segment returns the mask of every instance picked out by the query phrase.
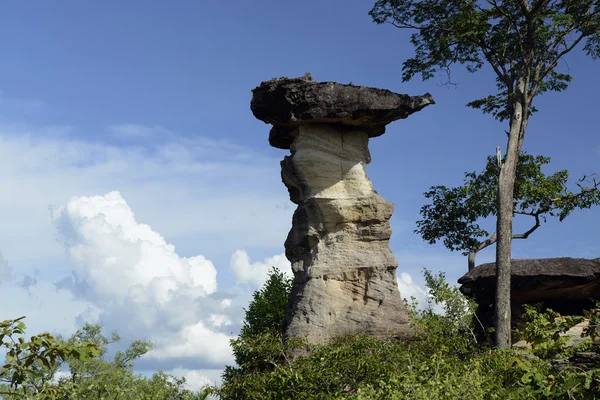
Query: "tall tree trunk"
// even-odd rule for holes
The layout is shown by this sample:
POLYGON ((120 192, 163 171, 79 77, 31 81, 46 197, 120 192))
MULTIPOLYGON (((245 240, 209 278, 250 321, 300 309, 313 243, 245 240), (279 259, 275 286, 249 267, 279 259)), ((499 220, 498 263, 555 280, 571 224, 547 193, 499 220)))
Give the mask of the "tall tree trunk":
POLYGON ((471 249, 468 255, 468 271, 474 270, 475 266, 477 250, 475 249, 471 249))
POLYGON ((495 307, 495 338, 496 346, 500 348, 511 348, 511 258, 512 234, 514 186, 517 166, 522 143, 523 129, 526 125, 523 120, 526 116, 524 108, 524 99, 525 81, 519 81, 517 91, 517 98, 514 102, 513 114, 511 118, 507 150, 505 161, 501 168, 498 183, 498 213, 496 231, 497 235, 496 256, 496 284, 495 307))

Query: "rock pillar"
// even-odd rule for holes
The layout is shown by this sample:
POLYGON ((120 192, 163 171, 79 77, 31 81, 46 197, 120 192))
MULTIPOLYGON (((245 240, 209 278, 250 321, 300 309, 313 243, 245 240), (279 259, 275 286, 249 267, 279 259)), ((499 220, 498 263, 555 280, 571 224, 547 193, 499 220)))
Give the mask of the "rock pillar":
POLYGON ((394 205, 378 195, 367 176, 365 166, 371 161, 368 146, 369 138, 383 134, 387 123, 404 118, 434 102, 430 95, 416 96, 399 95, 385 90, 326 82, 320 83, 306 77, 295 79, 282 78, 264 82, 253 90, 251 108, 256 118, 273 125, 269 139, 272 146, 291 150, 281 163, 283 182, 288 189, 291 201, 298 205, 293 217, 292 228, 285 243, 286 255, 292 264, 294 284, 285 319, 285 332, 287 336, 307 338, 310 343, 324 343, 333 337, 360 332, 379 337, 410 334, 407 315, 400 296, 395 273, 397 262, 389 247, 391 232, 389 221, 394 205))

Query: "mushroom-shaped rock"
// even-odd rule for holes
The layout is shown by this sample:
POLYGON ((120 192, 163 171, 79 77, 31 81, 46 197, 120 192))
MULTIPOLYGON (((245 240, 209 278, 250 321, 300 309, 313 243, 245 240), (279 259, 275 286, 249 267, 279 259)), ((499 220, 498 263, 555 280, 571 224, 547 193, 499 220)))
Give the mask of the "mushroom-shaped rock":
MULTIPOLYGON (((592 306, 590 299, 600 299, 600 258, 594 259, 572 258, 565 257, 561 258, 531 259, 515 259, 511 261, 511 304, 513 316, 513 326, 518 326, 523 310, 522 305, 529 303, 542 303, 546 306, 567 315, 581 315, 583 310, 592 306)), ((476 267, 457 281, 461 284, 460 291, 464 294, 475 299, 479 305, 478 311, 479 317, 484 324, 486 328, 492 326, 493 311, 491 306, 494 302, 496 279, 495 263, 487 263, 476 267)))
POLYGON ((309 78, 299 78, 293 79, 281 78, 264 82, 252 91, 251 110, 256 118, 273 125, 269 138, 270 145, 283 149, 289 149, 298 132, 299 124, 323 124, 338 125, 347 131, 360 130, 367 133, 369 137, 381 136, 385 131, 385 126, 393 121, 406 118, 411 114, 420 110, 434 102, 430 94, 419 96, 411 96, 394 93, 388 90, 359 86, 341 84, 333 82, 317 82, 309 78))
POLYGON ((273 125, 269 139, 272 146, 292 151, 281 163, 283 183, 287 186, 292 201, 298 205, 293 217, 291 230, 285 243, 286 255, 292 264, 294 283, 285 318, 285 332, 286 336, 307 338, 310 343, 324 343, 336 336, 361 332, 382 337, 392 334, 403 336, 411 334, 407 314, 400 296, 395 273, 397 262, 389 247, 391 232, 389 221, 394 206, 377 194, 366 174, 365 166, 370 162, 368 143, 370 137, 381 135, 388 123, 403 118, 434 102, 429 95, 414 97, 396 94, 386 90, 327 82, 316 82, 309 78, 282 78, 264 82, 253 90, 251 108, 256 118, 273 125))

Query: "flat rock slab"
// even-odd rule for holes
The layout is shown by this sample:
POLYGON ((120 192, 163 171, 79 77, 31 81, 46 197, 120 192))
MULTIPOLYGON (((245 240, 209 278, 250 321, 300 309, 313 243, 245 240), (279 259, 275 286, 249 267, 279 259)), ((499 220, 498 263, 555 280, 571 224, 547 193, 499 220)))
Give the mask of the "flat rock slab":
MULTIPOLYGON (((532 259, 518 259, 512 260, 511 275, 512 302, 523 303, 554 300, 571 301, 583 301, 592 298, 600 298, 600 258, 594 259, 572 258, 562 258, 532 259)), ((492 304, 494 299, 496 276, 495 263, 488 263, 478 266, 457 281, 462 285, 460 289, 463 294, 473 297, 481 304, 492 304)))
POLYGON ((254 90, 250 108, 256 118, 273 126, 269 136, 269 141, 272 146, 288 150, 297 134, 297 125, 309 123, 341 125, 349 129, 359 129, 368 133, 369 137, 381 136, 385 131, 385 126, 393 121, 406 118, 434 102, 430 94, 415 96, 394 93, 388 90, 368 87, 341 84, 334 82, 317 82, 309 78, 281 78, 263 82, 254 90))

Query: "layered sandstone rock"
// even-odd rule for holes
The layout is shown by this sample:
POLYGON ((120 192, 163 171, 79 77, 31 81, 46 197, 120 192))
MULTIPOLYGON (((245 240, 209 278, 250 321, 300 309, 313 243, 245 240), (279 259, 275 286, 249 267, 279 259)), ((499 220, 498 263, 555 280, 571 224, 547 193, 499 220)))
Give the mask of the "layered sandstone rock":
POLYGON ((434 102, 429 95, 410 97, 385 90, 326 82, 318 83, 309 78, 290 79, 284 78, 264 82, 253 90, 251 108, 256 118, 273 125, 269 138, 272 146, 290 150, 291 154, 282 160, 282 179, 289 191, 291 200, 298 205, 293 217, 292 228, 285 243, 286 255, 292 264, 295 280, 285 320, 286 336, 307 338, 311 343, 323 343, 336 336, 359 332, 377 336, 409 334, 408 320, 398 289, 395 272, 397 263, 388 243, 391 233, 389 222, 394 206, 376 193, 364 169, 370 161, 368 138, 383 134, 388 123, 407 116, 434 102))

